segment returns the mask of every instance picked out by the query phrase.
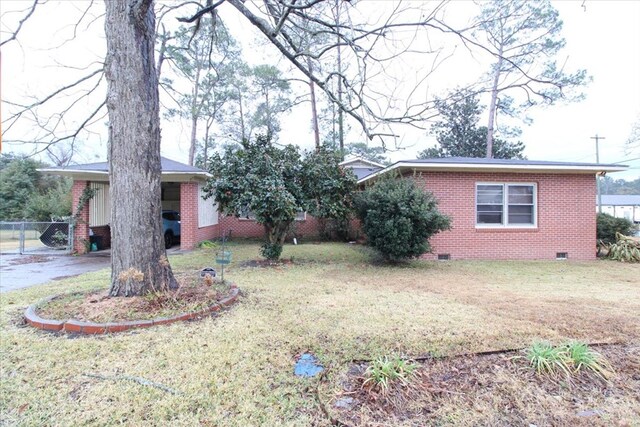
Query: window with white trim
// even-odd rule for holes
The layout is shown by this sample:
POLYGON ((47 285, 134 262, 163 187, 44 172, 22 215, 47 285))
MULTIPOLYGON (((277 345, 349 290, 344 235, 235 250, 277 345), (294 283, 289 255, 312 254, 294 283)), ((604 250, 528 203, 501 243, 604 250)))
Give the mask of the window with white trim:
POLYGON ((530 183, 476 183, 476 225, 482 227, 534 227, 537 223, 536 217, 537 213, 537 192, 536 184, 530 183))

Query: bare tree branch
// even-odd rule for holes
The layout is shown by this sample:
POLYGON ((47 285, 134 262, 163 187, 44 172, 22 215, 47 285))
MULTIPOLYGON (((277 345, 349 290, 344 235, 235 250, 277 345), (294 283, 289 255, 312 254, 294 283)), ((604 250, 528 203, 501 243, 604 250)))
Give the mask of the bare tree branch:
POLYGON ((18 26, 16 29, 9 38, 1 43, 0 42, 0 47, 12 41, 16 40, 18 34, 22 28, 23 24, 29 19, 34 12, 38 3, 39 0, 34 0, 32 5, 31 7, 25 16, 19 21, 18 26))
POLYGON ((211 3, 211 0, 207 0, 207 7, 202 8, 195 14, 190 17, 177 18, 179 22, 192 23, 198 21, 201 17, 208 13, 212 12, 218 7, 223 4, 227 0, 220 0, 214 3, 211 3))

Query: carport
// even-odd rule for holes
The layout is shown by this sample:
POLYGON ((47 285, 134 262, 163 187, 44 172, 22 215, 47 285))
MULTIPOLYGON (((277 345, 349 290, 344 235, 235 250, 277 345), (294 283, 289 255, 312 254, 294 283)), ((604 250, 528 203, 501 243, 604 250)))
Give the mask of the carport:
MULTIPOLYGON (((201 169, 162 157, 161 161, 162 175, 161 180, 162 192, 161 197, 163 210, 174 210, 180 213, 181 224, 180 249, 193 249, 198 242, 216 237, 219 233, 217 206, 211 201, 202 199, 204 185, 210 174, 201 169)), ((110 212, 109 169, 107 161, 89 164, 73 165, 63 168, 44 168, 38 170, 43 173, 65 176, 73 179, 72 196, 74 213, 80 203, 87 188, 94 190, 93 197, 84 204, 74 230, 74 253, 86 253, 91 247, 90 243, 95 242, 100 249, 108 249, 110 245, 110 212)))

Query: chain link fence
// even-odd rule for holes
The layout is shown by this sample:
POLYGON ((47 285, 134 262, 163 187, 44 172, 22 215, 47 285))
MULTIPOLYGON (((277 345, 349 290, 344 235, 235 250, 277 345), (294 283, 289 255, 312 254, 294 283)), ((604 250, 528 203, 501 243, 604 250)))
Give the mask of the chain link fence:
POLYGON ((5 253, 62 255, 71 253, 73 248, 73 226, 68 222, 0 222, 0 252, 5 253))

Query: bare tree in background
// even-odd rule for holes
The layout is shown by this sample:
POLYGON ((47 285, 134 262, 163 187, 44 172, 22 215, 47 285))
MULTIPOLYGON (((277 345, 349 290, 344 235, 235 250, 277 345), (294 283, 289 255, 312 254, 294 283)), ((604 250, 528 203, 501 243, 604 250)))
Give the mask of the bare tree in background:
POLYGON ((627 139, 625 143, 625 152, 627 155, 632 154, 640 154, 640 115, 632 125, 631 130, 627 139))
POLYGON ((447 28, 459 35, 473 50, 478 49, 490 54, 495 60, 484 84, 477 91, 490 92, 490 98, 487 131, 487 141, 486 158, 492 158, 496 119, 499 112, 513 117, 522 113, 525 109, 538 104, 550 105, 561 99, 571 101, 583 99, 583 94, 577 91, 590 80, 585 70, 579 70, 573 73, 565 72, 564 65, 558 62, 557 56, 566 43, 561 35, 562 23, 558 13, 548 0, 535 1, 521 0, 496 0, 481 3, 481 13, 470 28, 463 30, 455 30, 440 21, 442 28, 447 28), (514 98, 506 94, 511 93, 524 100, 518 105, 514 105, 514 98))
MULTIPOLYGON (((169 62, 173 67, 190 85, 189 91, 183 90, 178 83, 174 88, 174 81, 163 81, 165 89, 172 91, 177 102, 175 107, 169 109, 168 114, 172 116, 176 115, 189 120, 191 127, 188 164, 194 166, 198 137, 198 126, 201 121, 205 121, 207 134, 226 103, 232 96, 230 83, 236 70, 242 66, 240 58, 240 49, 223 24, 217 20, 206 17, 201 20, 199 31, 194 34, 193 29, 181 27, 171 39, 175 42, 164 44, 165 62, 169 62)), ((206 148, 209 141, 205 141, 206 148)))

